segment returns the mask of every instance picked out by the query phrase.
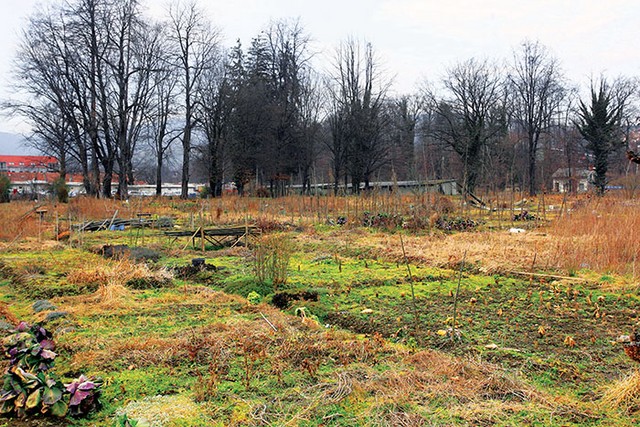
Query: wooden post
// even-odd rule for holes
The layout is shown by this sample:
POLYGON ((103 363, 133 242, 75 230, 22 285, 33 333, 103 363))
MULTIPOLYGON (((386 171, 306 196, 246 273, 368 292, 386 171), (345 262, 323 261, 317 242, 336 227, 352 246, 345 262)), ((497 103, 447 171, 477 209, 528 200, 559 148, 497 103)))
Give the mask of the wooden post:
POLYGON ((205 241, 204 224, 204 220, 203 211, 201 208, 200 215, 200 229, 201 247, 201 251, 204 252, 205 250, 205 241))
POLYGON ((245 215, 245 231, 244 236, 245 244, 245 248, 248 248, 248 219, 246 213, 245 215))
POLYGON ((453 340, 456 336, 457 309, 457 305, 462 276, 466 260, 467 251, 465 250, 462 261, 460 267, 457 286, 456 291, 454 298, 453 317, 453 322, 451 338, 453 340))

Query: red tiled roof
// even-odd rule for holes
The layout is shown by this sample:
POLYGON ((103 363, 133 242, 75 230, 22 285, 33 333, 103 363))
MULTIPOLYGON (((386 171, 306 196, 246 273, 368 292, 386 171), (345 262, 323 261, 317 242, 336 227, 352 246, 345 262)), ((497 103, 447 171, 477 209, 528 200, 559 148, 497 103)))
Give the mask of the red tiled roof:
MULTIPOLYGON (((51 172, 4 172, 9 178, 12 183, 22 182, 39 181, 52 182, 60 177, 59 173, 51 172)), ((82 182, 82 175, 76 174, 66 174, 66 183, 76 182, 77 183, 82 182)))
POLYGON ((51 163, 58 163, 58 161, 55 157, 49 156, 29 156, 7 155, 0 155, 0 162, 6 162, 8 166, 16 166, 22 163, 26 166, 45 166, 51 163))
POLYGON ((45 173, 41 172, 12 172, 11 171, 3 173, 7 175, 12 183, 19 182, 38 181, 42 181, 51 182, 59 177, 59 173, 53 173, 49 172, 45 173))

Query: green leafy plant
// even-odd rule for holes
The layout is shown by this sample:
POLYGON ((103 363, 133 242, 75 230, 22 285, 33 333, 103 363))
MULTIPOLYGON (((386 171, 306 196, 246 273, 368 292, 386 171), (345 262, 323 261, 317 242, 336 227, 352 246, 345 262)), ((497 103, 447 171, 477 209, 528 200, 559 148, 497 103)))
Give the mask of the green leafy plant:
POLYGON ((5 374, 3 387, 0 396, 0 414, 14 414, 20 418, 33 413, 49 414, 60 417, 64 416, 67 412, 67 404, 63 399, 63 387, 61 383, 43 371, 35 375, 24 370, 17 366, 11 366, 5 374))
POLYGON ((250 303, 256 305, 260 303, 262 299, 261 295, 258 293, 254 291, 252 291, 247 295, 247 299, 249 302, 250 303))

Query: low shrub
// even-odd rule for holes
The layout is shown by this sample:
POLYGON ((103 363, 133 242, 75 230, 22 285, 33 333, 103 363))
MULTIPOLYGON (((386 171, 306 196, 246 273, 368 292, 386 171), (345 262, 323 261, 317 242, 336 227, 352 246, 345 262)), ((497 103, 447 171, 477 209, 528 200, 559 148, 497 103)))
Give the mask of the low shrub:
POLYGON ((514 214, 513 219, 513 221, 534 221, 537 219, 536 216, 530 213, 526 210, 524 210, 517 214, 514 214))
POLYGON ((270 279, 275 288, 276 286, 286 284, 288 276, 288 268, 291 256, 294 250, 294 244, 290 237, 284 234, 277 234, 264 236, 256 245, 254 252, 254 269, 257 281, 261 283, 265 283, 270 279))
POLYGON ((268 283, 259 282, 251 278, 247 278, 246 280, 242 280, 233 282, 226 285, 223 290, 226 293, 240 295, 246 298, 251 292, 255 292, 261 295, 267 295, 272 293, 272 285, 268 283))
POLYGON ((394 228, 401 227, 403 223, 403 218, 401 215, 384 213, 373 214, 365 210, 362 217, 362 225, 366 227, 387 228, 394 228))
POLYGON ((444 217, 440 217, 436 219, 434 226, 437 228, 444 231, 467 231, 472 230, 478 227, 482 223, 473 219, 457 217, 453 218, 444 217))
POLYGON ((258 293, 254 291, 252 291, 247 295, 247 299, 250 304, 252 304, 256 305, 260 303, 262 299, 262 296, 258 293))

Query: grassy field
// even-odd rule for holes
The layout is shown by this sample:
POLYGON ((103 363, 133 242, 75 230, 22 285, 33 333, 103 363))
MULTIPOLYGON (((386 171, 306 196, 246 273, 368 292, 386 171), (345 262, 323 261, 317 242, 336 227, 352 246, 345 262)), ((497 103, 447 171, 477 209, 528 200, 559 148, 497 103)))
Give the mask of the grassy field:
MULTIPOLYGON (((40 324, 52 332, 56 345, 55 374, 66 382, 82 374, 102 378, 102 408, 87 418, 65 419, 69 425, 94 426, 198 426, 633 426, 640 420, 640 373, 615 340, 638 326, 638 274, 636 261, 640 246, 634 231, 639 229, 638 201, 619 198, 544 198, 516 202, 512 196, 495 197, 482 209, 462 204, 460 199, 421 195, 372 195, 360 197, 290 197, 279 199, 229 198, 191 201, 142 199, 120 201, 77 199, 66 205, 22 203, 0 204, 0 326, 7 328, 21 320, 40 324), (186 238, 169 239, 162 230, 125 227, 124 231, 78 232, 77 225, 89 220, 110 221, 114 218, 172 218, 175 230, 256 225, 262 234, 220 247, 186 238), (125 256, 103 257, 104 245, 126 245, 125 256), (205 268, 192 267, 193 258, 205 258, 205 268), (47 310, 34 309, 36 301, 48 301, 47 310)), ((24 419, 0 418, 0 426, 59 426, 63 421, 32 415, 24 419)))

